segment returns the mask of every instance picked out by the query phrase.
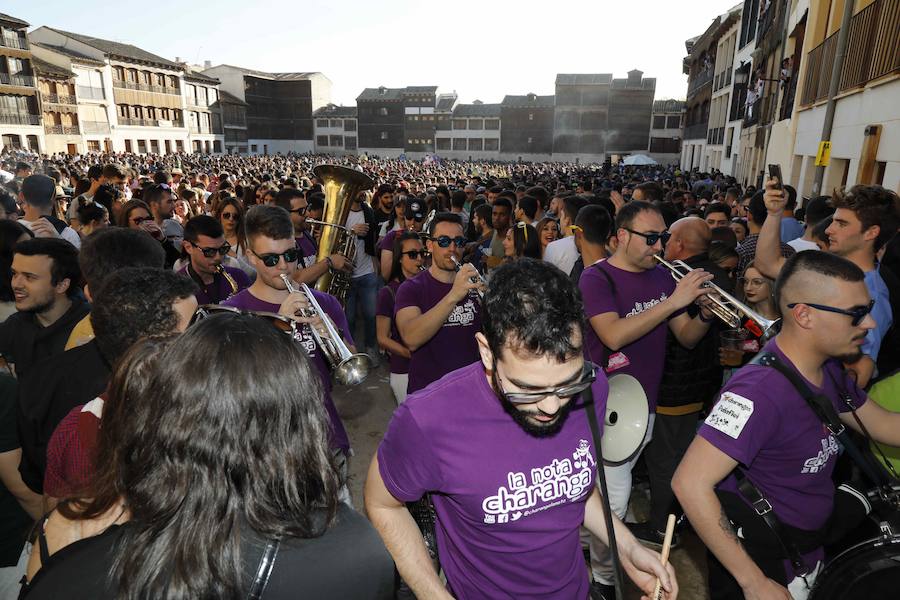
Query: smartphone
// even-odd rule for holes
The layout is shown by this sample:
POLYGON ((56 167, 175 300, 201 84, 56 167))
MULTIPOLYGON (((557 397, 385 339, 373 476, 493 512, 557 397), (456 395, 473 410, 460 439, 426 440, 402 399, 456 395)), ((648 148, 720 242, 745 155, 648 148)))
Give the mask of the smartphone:
POLYGON ((776 164, 769 164, 768 167, 770 178, 777 179, 778 183, 777 188, 778 189, 783 191, 783 182, 781 170, 780 165, 776 164))

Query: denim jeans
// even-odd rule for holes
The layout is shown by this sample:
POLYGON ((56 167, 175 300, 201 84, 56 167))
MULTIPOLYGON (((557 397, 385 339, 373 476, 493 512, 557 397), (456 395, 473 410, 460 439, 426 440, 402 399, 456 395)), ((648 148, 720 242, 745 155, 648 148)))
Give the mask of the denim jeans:
POLYGON ((376 302, 378 287, 378 276, 373 272, 356 278, 352 278, 346 301, 346 314, 351 335, 356 336, 356 322, 358 306, 363 316, 363 326, 364 340, 355 340, 357 349, 362 352, 364 348, 377 348, 377 342, 375 320, 376 302))

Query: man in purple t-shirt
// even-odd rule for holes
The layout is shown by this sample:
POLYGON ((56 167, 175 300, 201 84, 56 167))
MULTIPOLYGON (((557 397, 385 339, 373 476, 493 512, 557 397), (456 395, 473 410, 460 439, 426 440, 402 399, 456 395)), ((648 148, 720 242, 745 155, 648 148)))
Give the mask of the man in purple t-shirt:
MULTIPOLYGON (((294 243, 293 232, 288 213, 278 206, 257 205, 251 208, 245 215, 245 225, 248 247, 248 259, 257 271, 257 278, 251 286, 221 304, 247 310, 277 313, 304 323, 299 329, 302 339, 298 340, 305 348, 308 356, 319 372, 325 393, 324 402, 332 424, 332 447, 348 453, 350 448, 349 439, 331 397, 332 386, 330 368, 315 341, 308 327, 317 326, 321 335, 326 334, 319 321, 295 316, 300 310, 308 307, 309 303, 302 292, 290 294, 281 278, 282 273, 290 276, 296 271, 299 254, 294 243)), ((353 344, 346 318, 340 305, 333 296, 313 290, 315 298, 334 323, 341 336, 352 350, 353 344)))
POLYGON ((457 273, 453 258, 460 261, 465 242, 460 217, 451 213, 438 213, 433 221, 427 247, 432 257, 431 267, 414 278, 407 280, 398 288, 395 303, 395 320, 404 344, 412 351, 409 367, 408 394, 419 390, 454 370, 479 360, 475 335, 481 328, 481 307, 477 291, 481 284, 469 280, 478 278, 478 273, 471 264, 464 264, 457 273))
MULTIPOLYGON (((605 469, 613 511, 621 518, 625 517, 631 490, 631 471, 643 448, 652 438, 657 395, 663 372, 667 325, 682 345, 692 348, 707 332, 712 315, 701 314, 691 319, 683 309, 706 293, 701 285, 713 276, 701 270, 693 271, 676 284, 668 271, 657 264, 654 255, 660 254, 669 235, 660 211, 653 204, 634 200, 619 209, 615 220, 616 250, 610 258, 586 267, 579 281, 589 326, 585 338, 585 358, 604 367, 609 374, 627 373, 639 381, 647 397, 650 412, 648 429, 642 446, 629 462, 605 469)), ((594 537, 591 541, 591 560, 594 579, 601 586, 611 585, 612 570, 607 548, 594 537)))
MULTIPOLYGON (((594 485, 597 457, 586 410, 593 410, 602 428, 609 386, 602 371, 584 360, 582 346, 582 307, 573 284, 563 272, 545 263, 524 258, 496 269, 484 299, 485 330, 476 334, 480 361, 457 370, 425 389, 413 394, 396 411, 367 475, 365 495, 367 513, 392 554, 402 577, 418 598, 567 599, 585 600, 591 593, 578 533, 582 525, 606 541, 603 503, 594 485), (430 493, 435 507, 438 554, 448 583, 445 587, 431 563, 423 538, 404 504, 430 493), (593 397, 592 405, 583 395, 589 387, 593 397)), ((625 572, 649 595, 659 575, 667 592, 678 593, 673 569, 663 567, 657 554, 641 546, 618 519, 612 518, 625 572)))
MULTIPOLYGON (((790 382, 773 368, 752 364, 740 369, 728 382, 673 477, 673 488, 690 522, 717 560, 709 563, 712 598, 778 598, 805 597, 823 558, 820 535, 832 514, 835 492, 831 476, 839 451, 838 443, 790 382), (784 526, 802 530, 809 535, 794 539, 809 573, 804 581, 786 561, 777 560, 779 550, 760 549, 761 540, 753 538, 755 512, 751 522, 740 516, 728 498, 735 499, 738 507, 749 503, 737 488, 734 470, 739 469, 772 507, 774 514, 784 526), (743 542, 735 533, 735 525, 743 530, 743 542), (726 511, 720 497, 732 508, 726 511)), ((874 440, 889 445, 900 445, 900 414, 889 412, 867 398, 842 369, 840 362, 859 357, 867 332, 875 326, 863 271, 848 260, 832 254, 811 251, 796 254, 787 261, 776 283, 776 301, 783 316, 782 332, 764 348, 801 377, 812 392, 827 397, 845 425, 859 432, 859 426, 849 411, 851 405, 874 440)))
POLYGON ((190 219, 186 224, 184 230, 184 248, 189 258, 189 263, 177 272, 182 275, 191 278, 199 288, 195 295, 200 305, 217 304, 241 291, 250 285, 249 279, 243 271, 237 268, 228 267, 221 264, 230 249, 229 244, 225 241, 223 227, 218 220, 208 215, 200 215, 190 219), (219 269, 228 275, 223 274, 219 269))

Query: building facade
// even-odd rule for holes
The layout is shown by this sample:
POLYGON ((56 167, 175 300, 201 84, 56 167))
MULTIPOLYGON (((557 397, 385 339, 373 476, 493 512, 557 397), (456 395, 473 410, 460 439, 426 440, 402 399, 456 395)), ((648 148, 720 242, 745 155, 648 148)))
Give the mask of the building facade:
POLYGON ((191 152, 210 153, 222 153, 224 146, 224 132, 218 88, 220 81, 193 70, 187 65, 183 65, 184 71, 183 79, 184 83, 185 117, 188 129, 191 152))
POLYGON ((609 128, 606 138, 606 155, 622 156, 637 152, 642 153, 647 151, 650 133, 652 108, 655 94, 656 79, 643 77, 643 72, 639 70, 628 71, 627 78, 613 79, 610 88, 610 99, 608 116, 609 128))
POLYGON ((10 148, 23 148, 38 152, 44 151, 44 132, 41 121, 37 84, 32 62, 33 58, 27 29, 30 25, 23 20, 0 13, 0 146, 10 148))
POLYGON ((684 101, 678 100, 658 100, 653 102, 649 151, 648 155, 661 164, 669 164, 678 163, 681 153, 681 142, 684 101))
POLYGON ((53 154, 61 152, 73 155, 83 152, 83 144, 79 125, 75 78, 74 73, 63 68, 34 57, 33 66, 38 81, 39 99, 45 137, 44 152, 53 154))
POLYGON ((558 74, 555 83, 555 99, 553 153, 561 160, 574 160, 603 161, 606 151, 606 142, 609 131, 609 109, 612 74, 558 74))
POLYGON ((358 150, 358 130, 357 111, 356 107, 340 106, 330 104, 317 110, 314 115, 315 152, 320 153, 340 155, 345 154, 356 154, 358 150))
POLYGON ((541 96, 531 93, 524 95, 508 95, 504 97, 500 107, 502 125, 500 139, 500 151, 502 160, 550 160, 553 152, 554 132, 555 99, 553 95, 541 96))
POLYGON ((413 157, 417 157, 435 152, 435 135, 436 129, 435 112, 437 98, 436 94, 437 86, 410 86, 403 89, 401 95, 403 99, 404 113, 404 153, 413 157))
POLYGON ((319 72, 297 72, 275 73, 265 72, 227 65, 219 65, 204 70, 202 74, 220 81, 219 89, 246 103, 247 139, 250 154, 301 153, 314 151, 313 112, 330 102, 332 81, 319 72))
POLYGON ((225 152, 244 154, 248 153, 247 118, 246 113, 247 103, 220 88, 219 92, 218 109, 222 116, 225 152))
POLYGON ((485 104, 477 101, 471 104, 457 104, 454 108, 449 123, 449 129, 443 129, 437 132, 436 153, 442 157, 467 160, 500 160, 501 104, 485 104))

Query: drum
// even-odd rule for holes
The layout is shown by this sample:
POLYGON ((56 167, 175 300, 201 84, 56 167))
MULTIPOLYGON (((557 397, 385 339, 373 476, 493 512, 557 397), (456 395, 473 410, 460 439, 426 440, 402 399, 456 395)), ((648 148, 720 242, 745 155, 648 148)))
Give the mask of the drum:
POLYGON ((879 599, 896 598, 900 587, 900 535, 890 535, 868 540, 853 546, 834 558, 822 571, 817 578, 808 600, 879 599))

